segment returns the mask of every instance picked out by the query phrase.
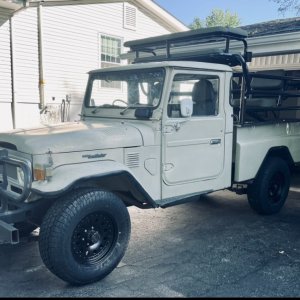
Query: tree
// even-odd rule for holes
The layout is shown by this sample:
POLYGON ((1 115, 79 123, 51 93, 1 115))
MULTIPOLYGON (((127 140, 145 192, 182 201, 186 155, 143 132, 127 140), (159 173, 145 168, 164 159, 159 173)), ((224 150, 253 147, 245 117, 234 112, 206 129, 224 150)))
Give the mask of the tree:
POLYGON ((234 14, 228 11, 229 10, 224 11, 220 9, 214 9, 208 17, 206 17, 205 21, 202 21, 199 17, 195 17, 193 22, 188 26, 192 29, 197 29, 205 27, 213 27, 217 26, 230 27, 235 27, 239 26, 241 22, 240 19, 236 13, 234 14))
POLYGON ((190 29, 197 29, 202 28, 204 27, 203 23, 199 17, 195 17, 192 23, 189 25, 190 29))
POLYGON ((296 15, 300 15, 300 5, 299 0, 271 0, 274 2, 278 4, 279 4, 279 6, 278 11, 283 15, 288 11, 295 11, 296 15))

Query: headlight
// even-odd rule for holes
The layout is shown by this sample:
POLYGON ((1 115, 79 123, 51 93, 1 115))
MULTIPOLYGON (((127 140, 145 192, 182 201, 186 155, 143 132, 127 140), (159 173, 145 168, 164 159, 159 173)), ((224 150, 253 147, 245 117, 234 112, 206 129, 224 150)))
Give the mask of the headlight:
POLYGON ((18 181, 22 187, 23 185, 24 187, 25 181, 24 177, 25 177, 23 169, 19 167, 17 167, 17 175, 18 181))

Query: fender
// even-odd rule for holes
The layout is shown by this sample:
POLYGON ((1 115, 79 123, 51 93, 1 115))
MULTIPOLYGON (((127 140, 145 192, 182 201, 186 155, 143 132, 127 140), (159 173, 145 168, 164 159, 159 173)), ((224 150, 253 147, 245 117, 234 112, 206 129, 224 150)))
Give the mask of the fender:
POLYGON ((265 163, 267 159, 271 156, 276 156, 282 158, 287 163, 290 168, 295 165, 295 163, 288 148, 285 146, 282 146, 278 147, 273 147, 270 149, 269 150, 264 159, 255 177, 256 179, 258 175, 260 171, 260 170, 265 163))
POLYGON ((59 166, 53 170, 53 175, 49 181, 32 183, 32 192, 39 197, 44 198, 58 198, 63 196, 75 189, 89 187, 102 189, 116 193, 127 205, 134 205, 141 208, 156 208, 158 205, 145 190, 127 167, 119 163, 111 161, 97 161, 78 164, 66 165, 59 166))

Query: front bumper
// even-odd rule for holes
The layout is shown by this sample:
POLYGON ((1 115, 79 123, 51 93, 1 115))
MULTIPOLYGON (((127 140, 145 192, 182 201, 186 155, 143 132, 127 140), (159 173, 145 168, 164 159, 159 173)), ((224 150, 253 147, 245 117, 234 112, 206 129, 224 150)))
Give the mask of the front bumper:
POLYGON ((30 196, 32 177, 32 171, 31 162, 26 159, 17 157, 9 154, 8 150, 0 148, 0 243, 18 244, 19 240, 19 232, 12 224, 25 221, 32 210, 32 205, 23 202, 30 196), (18 171, 18 167, 23 173, 23 181, 21 184, 16 175, 18 171))
POLYGON ((35 224, 39 224, 40 222, 39 216, 43 216, 46 210, 49 206, 50 202, 46 201, 39 201, 32 203, 19 203, 14 205, 10 202, 2 199, 0 201, 0 244, 17 244, 19 241, 19 231, 12 224, 30 221, 35 224))
POLYGON ((18 244, 19 242, 19 231, 13 226, 2 221, 0 221, 0 244, 18 244))
POLYGON ((1 169, 0 176, 0 199, 10 199, 17 202, 22 202, 26 200, 30 194, 31 185, 32 181, 32 169, 30 161, 22 158, 18 158, 13 156, 9 156, 8 150, 4 149, 0 149, 0 165, 1 169), (23 183, 21 184, 14 178, 8 172, 9 169, 17 170, 17 168, 20 168, 24 174, 23 183))

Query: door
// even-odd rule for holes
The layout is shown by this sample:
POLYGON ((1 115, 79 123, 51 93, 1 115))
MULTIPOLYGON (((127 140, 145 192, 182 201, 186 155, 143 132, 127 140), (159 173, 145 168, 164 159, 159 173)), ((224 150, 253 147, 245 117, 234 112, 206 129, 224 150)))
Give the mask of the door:
POLYGON ((208 190, 213 189, 215 182, 222 173, 224 168, 225 136, 225 115, 223 106, 220 100, 220 87, 224 84, 222 74, 202 72, 177 71, 174 75, 163 130, 163 178, 165 189, 163 187, 163 197, 171 195, 169 187, 180 186, 180 193, 183 194, 208 190), (181 116, 180 103, 184 98, 189 98, 193 100, 193 112, 191 117, 185 118, 181 116), (198 183, 206 182, 202 185, 198 183))

